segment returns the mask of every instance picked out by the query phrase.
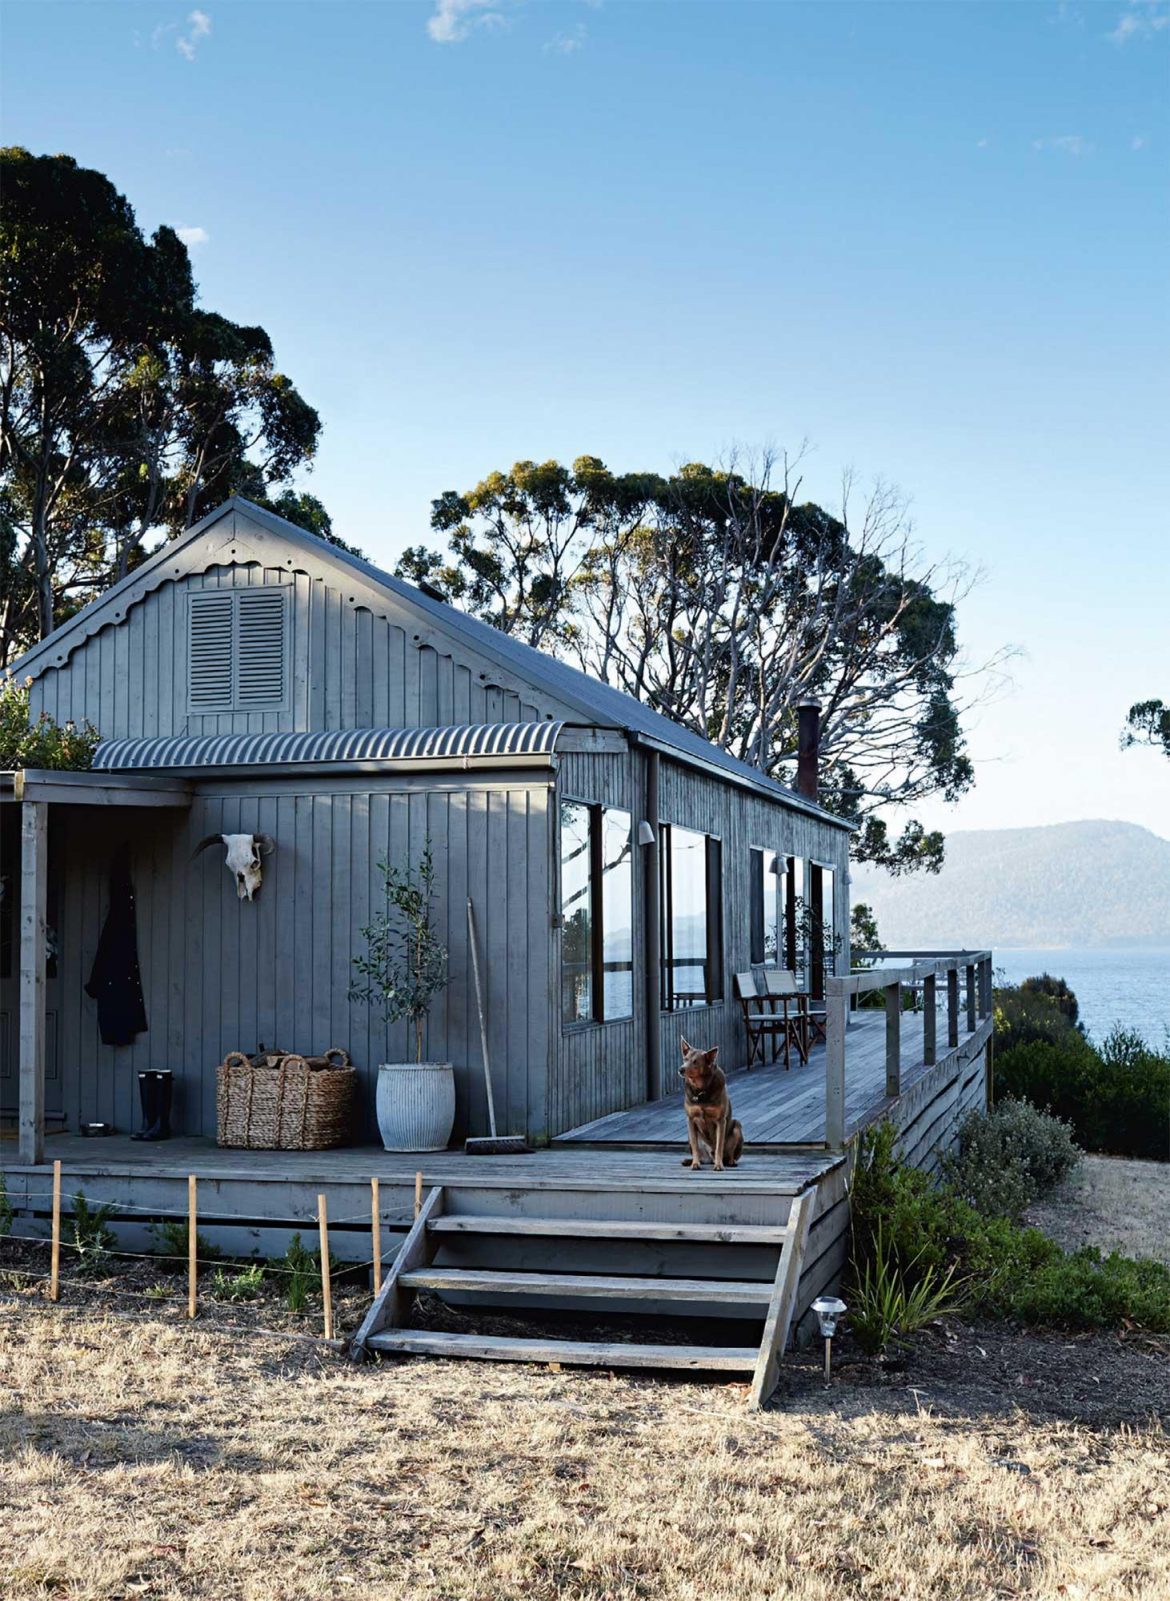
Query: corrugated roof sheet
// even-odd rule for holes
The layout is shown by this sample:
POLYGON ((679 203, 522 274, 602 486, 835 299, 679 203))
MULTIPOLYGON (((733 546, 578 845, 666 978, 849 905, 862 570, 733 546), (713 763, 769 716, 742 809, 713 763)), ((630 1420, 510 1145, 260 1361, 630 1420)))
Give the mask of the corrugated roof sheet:
POLYGON ((105 770, 182 769, 289 764, 331 764, 454 760, 505 761, 510 758, 553 754, 563 721, 538 721, 429 728, 387 728, 108 740, 98 744, 93 767, 105 770))

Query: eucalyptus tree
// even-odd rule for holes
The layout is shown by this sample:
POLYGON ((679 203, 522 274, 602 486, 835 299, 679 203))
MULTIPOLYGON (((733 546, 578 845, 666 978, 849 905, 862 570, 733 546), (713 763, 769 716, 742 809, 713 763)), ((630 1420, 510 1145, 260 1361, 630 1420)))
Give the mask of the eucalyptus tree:
POLYGON ((432 528, 449 539, 446 555, 420 546, 406 553, 399 571, 430 582, 495 626, 556 652, 783 781, 794 777, 798 704, 815 697, 822 705, 822 788, 827 803, 859 823, 856 855, 898 870, 941 865, 944 838, 911 818, 893 835, 886 815, 938 795, 954 801, 974 782, 961 724, 964 708, 993 684, 1002 656, 973 671, 961 662, 956 615, 972 579, 959 563, 926 561, 916 549, 903 498, 883 484, 860 500, 847 479, 838 515, 800 499, 796 464, 765 455, 746 469, 689 464, 671 475, 611 473, 596 457, 581 457, 571 466, 522 462, 461 494, 450 491, 433 502, 432 528))
POLYGON ((276 365, 271 342, 263 328, 241 326, 199 306, 187 248, 169 226, 145 238, 127 201, 107 178, 65 156, 40 156, 13 147, 0 152, 0 574, 0 665, 47 633, 88 598, 131 570, 160 539, 183 530, 227 494, 245 485, 263 497, 312 459, 320 430, 320 419, 276 365))
POLYGON ((1133 704, 1129 710, 1121 741, 1123 750, 1141 743, 1160 750, 1170 758, 1170 706, 1158 698, 1133 704))

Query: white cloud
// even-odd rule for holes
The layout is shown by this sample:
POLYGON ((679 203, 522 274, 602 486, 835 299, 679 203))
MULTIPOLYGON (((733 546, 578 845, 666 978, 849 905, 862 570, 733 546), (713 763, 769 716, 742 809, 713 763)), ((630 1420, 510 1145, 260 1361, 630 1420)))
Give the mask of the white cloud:
POLYGON ((195 9, 188 16, 188 31, 177 38, 176 49, 189 61, 195 61, 198 43, 211 34, 212 28, 211 17, 202 10, 195 9))
POLYGON ((1079 135, 1064 135, 1032 140, 1032 148, 1037 151, 1054 150, 1075 157, 1090 153, 1094 148, 1092 142, 1079 135))
POLYGON ((545 44, 543 48, 546 53, 571 54, 583 48, 587 38, 587 29, 583 23, 579 23, 571 33, 563 33, 556 36, 545 44))
POLYGON ((1131 150, 1138 151, 1146 147, 1148 143, 1147 137, 1143 135, 1136 135, 1131 142, 1131 150))
POLYGON ((988 138, 984 137, 979 139, 976 143, 976 149, 984 149, 989 147, 990 142, 988 138))
POLYGON ((175 231, 179 239, 187 246, 195 246, 208 243, 210 237, 207 231, 201 226, 194 226, 190 227, 176 227, 175 231))
POLYGON ((465 39, 473 27, 500 27, 506 21, 500 11, 490 9, 498 0, 435 0, 435 12, 427 21, 427 31, 433 41, 439 43, 456 43, 465 39))
POLYGON ((1129 0, 1128 8, 1121 14, 1115 27, 1108 37, 1114 44, 1122 45, 1136 38, 1147 38, 1170 28, 1170 7, 1165 0, 1129 0))

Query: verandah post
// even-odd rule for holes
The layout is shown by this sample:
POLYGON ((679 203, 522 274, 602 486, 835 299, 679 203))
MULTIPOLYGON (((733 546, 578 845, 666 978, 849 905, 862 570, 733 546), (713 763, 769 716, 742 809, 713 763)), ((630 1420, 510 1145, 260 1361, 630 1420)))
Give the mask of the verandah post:
POLYGON ((923 1022, 923 1059, 926 1066, 934 1065, 937 1059, 937 977, 932 973, 924 979, 923 992, 924 1017, 923 1022))
POLYGON ((971 963, 966 966, 965 974, 966 980, 966 1007, 968 1032, 973 1032, 977 1025, 976 998, 976 965, 971 963))
POLYGON ((19 990, 19 1158, 24 1163, 39 1164, 44 1160, 44 1115, 46 1023, 45 1000, 47 874, 47 802, 24 800, 21 806, 20 978, 19 990))
POLYGON ((902 1009, 902 987, 899 981, 885 987, 886 1082, 885 1093, 888 1098, 897 1098, 900 1093, 901 1021, 902 1009))
POLYGON ((843 1150, 845 1141, 845 1038, 848 998, 844 992, 835 992, 841 980, 830 980, 825 989, 835 991, 826 994, 826 1075, 825 1134, 827 1147, 834 1152, 843 1150))
POLYGON ((958 970, 954 965, 947 969, 947 1033, 948 1047, 952 1049, 958 1046, 959 1024, 958 970))

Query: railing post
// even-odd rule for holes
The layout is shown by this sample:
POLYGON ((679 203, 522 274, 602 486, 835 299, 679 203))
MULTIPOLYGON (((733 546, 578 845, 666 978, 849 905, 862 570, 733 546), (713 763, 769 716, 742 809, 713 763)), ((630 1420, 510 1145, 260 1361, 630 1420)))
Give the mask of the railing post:
POLYGON ((977 1025, 976 1004, 976 969, 975 964, 971 963, 966 965, 965 976, 965 984, 967 1023, 967 1032, 974 1032, 977 1025))
POLYGON ((902 1011, 902 989, 900 981, 885 987, 886 1081, 886 1097, 895 1098, 900 1095, 901 1019, 902 1011))
POLYGON ((958 1046, 959 1024, 959 995, 958 972, 956 967, 952 966, 947 969, 947 1030, 948 1048, 952 1049, 958 1046))
POLYGON ((935 1065, 937 1057, 937 977, 932 973, 924 979, 923 992, 924 1017, 923 1022, 923 1061, 926 1066, 935 1065))
POLYGON ((984 959, 981 965, 981 993, 982 1013, 984 1017, 991 1015, 993 1008, 993 980, 992 961, 989 954, 984 959))
POLYGON ((825 1131, 826 1143, 830 1151, 837 1152, 843 1150, 845 1142, 845 1041, 848 997, 843 993, 831 993, 826 996, 826 1051, 825 1064, 826 1076, 825 1131))

